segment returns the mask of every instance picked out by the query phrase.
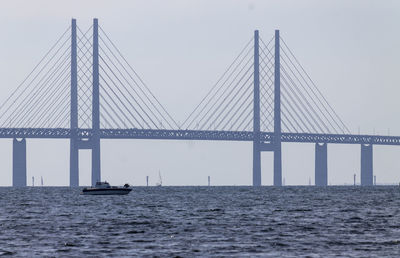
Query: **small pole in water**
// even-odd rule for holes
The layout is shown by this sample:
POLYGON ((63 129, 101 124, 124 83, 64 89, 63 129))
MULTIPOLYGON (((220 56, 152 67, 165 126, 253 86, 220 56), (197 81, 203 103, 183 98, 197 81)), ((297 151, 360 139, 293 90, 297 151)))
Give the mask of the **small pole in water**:
POLYGON ((356 174, 354 174, 354 186, 356 186, 356 174))
POLYGON ((374 175, 374 184, 376 187, 376 175, 374 175))
POLYGON ((146 184, 148 187, 149 183, 149 176, 146 176, 146 184))
POLYGON ((210 176, 208 176, 208 186, 210 186, 210 176))
POLYGON ((43 186, 43 177, 41 175, 41 186, 43 186))
POLYGON ((34 186, 34 176, 32 176, 32 186, 34 186))

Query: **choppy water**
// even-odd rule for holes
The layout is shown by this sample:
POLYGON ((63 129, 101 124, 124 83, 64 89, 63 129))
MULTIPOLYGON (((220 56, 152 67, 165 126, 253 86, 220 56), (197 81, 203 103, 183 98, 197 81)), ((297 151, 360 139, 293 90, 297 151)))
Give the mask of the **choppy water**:
POLYGON ((78 189, 43 187, 30 187, 20 189, 0 188, 0 255, 33 256, 179 256, 187 257, 198 256, 330 256, 379 257, 400 255, 400 187, 286 187, 282 188, 266 187, 257 188, 247 187, 136 187, 128 196, 81 196, 78 189))

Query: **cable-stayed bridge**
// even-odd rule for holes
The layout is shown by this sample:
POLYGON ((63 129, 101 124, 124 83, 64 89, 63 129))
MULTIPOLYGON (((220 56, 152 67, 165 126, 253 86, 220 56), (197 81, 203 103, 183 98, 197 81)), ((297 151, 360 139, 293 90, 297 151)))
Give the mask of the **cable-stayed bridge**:
POLYGON ((274 153, 274 186, 282 186, 282 169, 281 142, 315 143, 315 184, 321 186, 327 185, 327 143, 359 144, 361 148, 361 185, 373 185, 373 145, 400 145, 400 136, 356 135, 352 134, 306 72, 277 30, 274 36, 265 40, 255 31, 253 36, 234 59, 220 78, 182 124, 177 123, 121 53, 117 47, 95 19, 90 29, 82 30, 73 18, 71 25, 61 36, 25 79, 0 106, 0 138, 13 138, 13 186, 26 186, 26 138, 59 138, 70 139, 70 186, 79 186, 79 149, 90 149, 92 153, 92 184, 101 179, 100 139, 147 139, 245 141, 253 142, 253 186, 261 186, 261 152, 270 151, 274 153))

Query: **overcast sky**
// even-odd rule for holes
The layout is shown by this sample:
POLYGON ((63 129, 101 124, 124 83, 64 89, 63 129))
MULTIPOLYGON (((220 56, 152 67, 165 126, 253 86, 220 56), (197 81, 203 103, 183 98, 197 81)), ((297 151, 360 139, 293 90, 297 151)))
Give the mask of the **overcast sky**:
MULTIPOLYGON (((259 30, 262 37, 271 38, 275 29, 280 29, 281 34, 326 98, 353 133, 361 132, 367 134, 400 135, 399 103, 400 83, 399 71, 400 63, 400 1, 338 1, 233 1, 229 0, 191 1, 12 1, 1 0, 0 13, 0 101, 4 100, 32 69, 59 36, 70 24, 71 18, 76 18, 80 28, 89 27, 94 17, 98 18, 101 25, 113 39, 128 60, 177 121, 182 121, 208 91, 227 67, 241 48, 251 37, 255 29, 259 30)), ((252 143, 219 142, 139 140, 103 140, 101 144, 102 168, 102 178, 114 184, 129 182, 135 185, 145 185, 145 175, 150 175, 150 183, 154 185, 160 169, 165 185, 205 185, 209 175, 213 185, 250 185, 252 181, 252 143)), ((45 185, 69 185, 69 140, 36 140, 28 139, 28 185, 32 176, 39 178, 43 176, 45 185)), ((308 184, 309 178, 314 182, 314 144, 283 144, 283 176, 288 185, 308 184)), ((330 184, 351 184, 355 172, 359 182, 360 158, 360 145, 337 145, 329 144, 328 149, 328 180, 330 184)), ((378 183, 400 183, 400 147, 374 146, 374 171, 378 183)), ((0 143, 0 186, 10 186, 12 181, 12 139, 2 139, 0 143)), ((80 150, 80 185, 90 185, 90 151, 80 150)), ((266 185, 272 184, 272 153, 262 153, 262 182, 266 185)))

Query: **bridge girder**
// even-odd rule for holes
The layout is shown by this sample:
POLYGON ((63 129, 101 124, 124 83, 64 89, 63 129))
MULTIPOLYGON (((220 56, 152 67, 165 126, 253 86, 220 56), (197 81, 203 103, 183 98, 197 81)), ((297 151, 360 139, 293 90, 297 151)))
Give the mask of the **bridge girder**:
MULTIPOLYGON (((155 139, 180 140, 239 141, 253 141, 253 131, 248 131, 241 132, 233 131, 214 131, 192 130, 166 130, 144 129, 100 129, 99 133, 101 139, 155 139)), ((317 134, 294 133, 281 133, 281 141, 288 143, 322 143, 345 144, 362 144, 385 145, 400 145, 400 136, 394 136, 365 135, 317 134)), ((0 128, 0 138, 39 138, 62 139, 70 139, 72 130, 65 128, 0 128)), ((88 139, 92 137, 93 133, 92 129, 76 129, 76 135, 81 139, 88 139)), ((261 142, 271 142, 274 136, 274 132, 261 132, 261 142)))

